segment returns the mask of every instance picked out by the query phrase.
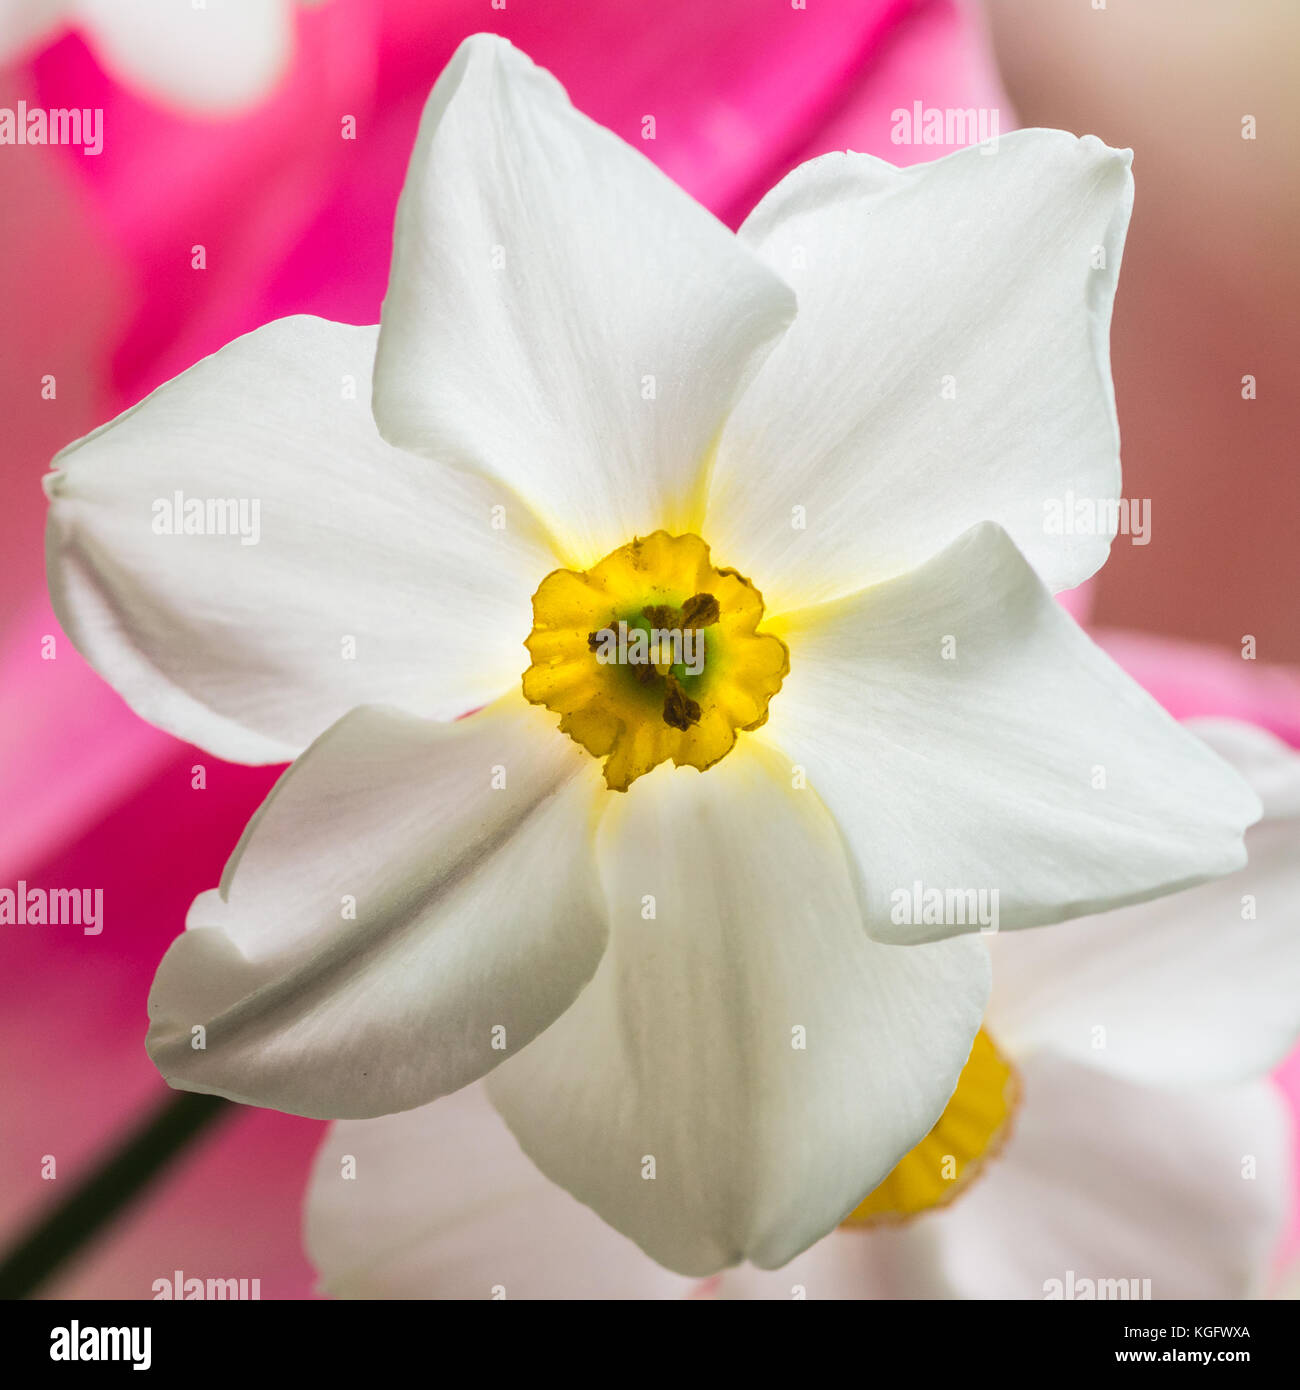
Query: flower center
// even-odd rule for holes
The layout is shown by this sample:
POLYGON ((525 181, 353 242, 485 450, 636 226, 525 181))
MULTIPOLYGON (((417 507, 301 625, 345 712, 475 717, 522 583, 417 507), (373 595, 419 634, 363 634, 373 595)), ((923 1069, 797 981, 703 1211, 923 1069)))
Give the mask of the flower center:
POLYGON ((694 534, 675 536, 659 531, 614 550, 587 572, 558 569, 545 577, 533 597, 534 628, 525 643, 533 662, 523 676, 524 696, 562 716, 558 727, 604 763, 606 786, 619 792, 663 761, 704 770, 718 762, 735 744, 738 730, 754 730, 767 720, 768 704, 789 671, 788 650, 779 638, 755 631, 765 612, 760 592, 735 570, 714 568, 706 543, 694 534))
POLYGON ((981 1027, 954 1092, 938 1122, 926 1137, 904 1156, 886 1178, 841 1224, 849 1228, 895 1223, 949 1202, 974 1179, 1005 1141, 1020 1094, 1015 1070, 1005 1061, 986 1032, 981 1027))

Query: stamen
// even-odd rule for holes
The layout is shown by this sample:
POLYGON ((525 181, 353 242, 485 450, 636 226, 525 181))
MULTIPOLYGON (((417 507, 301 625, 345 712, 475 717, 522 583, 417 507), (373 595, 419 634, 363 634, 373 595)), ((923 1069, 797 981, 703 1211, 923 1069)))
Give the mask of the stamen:
POLYGON ((719 620, 721 615, 720 605, 715 597, 708 593, 699 593, 686 600, 682 607, 681 614, 683 628, 700 629, 716 624, 719 620))
POLYGON ((667 691, 663 708, 663 720, 667 725, 685 731, 701 720, 701 706, 685 694, 675 676, 669 673, 666 677, 667 691))
POLYGON ((620 791, 665 760, 706 771, 733 747, 740 732, 761 726, 789 668, 789 652, 778 637, 756 631, 763 616, 762 594, 735 569, 714 567, 704 540, 694 535, 673 536, 661 531, 629 541, 587 571, 556 570, 543 580, 533 598, 534 627, 526 642, 533 662, 523 678, 524 697, 559 714, 561 730, 603 761, 607 787, 620 791))

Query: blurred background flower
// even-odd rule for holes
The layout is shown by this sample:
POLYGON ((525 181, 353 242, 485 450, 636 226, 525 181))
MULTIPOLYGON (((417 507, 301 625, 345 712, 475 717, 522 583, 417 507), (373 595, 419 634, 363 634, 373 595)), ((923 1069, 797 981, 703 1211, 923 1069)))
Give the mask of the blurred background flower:
MULTIPOLYGON (((54 927, 0 927, 0 1037, 9 1070, 0 1133, 0 1246, 62 1194, 127 1124, 167 1095, 144 1053, 145 999, 154 968, 195 894, 210 886, 276 772, 223 765, 143 725, 83 664, 59 633, 44 593, 42 474, 54 452, 238 334, 286 313, 310 312, 353 323, 375 323, 387 276, 393 213, 424 96, 459 41, 483 27, 505 34, 561 79, 577 106, 633 143, 733 227, 773 181, 806 157, 846 146, 906 164, 946 153, 948 144, 894 144, 895 110, 996 110, 1002 132, 1016 124, 979 9, 958 0, 850 0, 798 9, 787 0, 660 0, 651 18, 639 0, 595 0, 581 9, 518 3, 494 11, 478 0, 326 0, 311 7, 216 0, 172 27, 149 22, 150 2, 5 3, 0 18, 0 106, 102 110, 104 148, 0 144, 0 399, 7 428, 0 480, 0 778, 0 883, 103 888, 106 926, 97 938, 54 927), (46 1154, 56 1157, 57 1179, 41 1177, 46 1154)), ((1151 545, 1117 544, 1094 589, 1099 619, 1161 636, 1107 633, 1111 652, 1178 715, 1237 715, 1300 745, 1300 636, 1292 613, 1300 549, 1289 544, 1300 481, 1288 465, 1284 388, 1294 368, 1284 324, 1296 307, 1294 134, 1300 102, 1283 80, 1294 7, 1261 0, 1246 22, 1213 0, 1151 0, 1141 9, 993 0, 992 33, 1022 124, 1057 125, 1135 148, 1138 201, 1116 308, 1114 358, 1129 496, 1152 498, 1151 545), (1241 661, 1243 635, 1257 637, 1258 660, 1241 661), (1255 142, 1240 139, 1245 114, 1258 118, 1255 142), (1259 382, 1256 400, 1241 399, 1246 374, 1259 382)), ((323 1125, 270 1112, 236 1112, 43 1292, 50 1296, 150 1297, 152 1281, 174 1271, 261 1278, 263 1297, 304 1296, 315 1286, 298 1230, 302 1192, 323 1125)), ((1300 1067, 1283 1076, 1300 1093, 1300 1067)))
POLYGON ((178 4, 173 0, 0 0, 0 58, 17 59, 68 29, 79 31, 104 69, 124 84, 180 109, 216 113, 238 110, 264 97, 289 67, 293 51, 292 0, 214 0, 214 4, 178 4))

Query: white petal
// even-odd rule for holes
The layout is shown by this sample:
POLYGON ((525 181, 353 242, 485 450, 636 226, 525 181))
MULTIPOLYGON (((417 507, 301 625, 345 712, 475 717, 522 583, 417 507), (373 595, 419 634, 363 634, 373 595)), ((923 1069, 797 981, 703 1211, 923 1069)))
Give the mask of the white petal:
POLYGON ((994 987, 989 1019, 997 1039, 1022 1054, 1045 1045, 1074 1059, 1151 1085, 1192 1086, 1237 1082, 1264 1075, 1285 1058, 1300 1037, 1300 757, 1265 731, 1226 722, 1193 726, 1243 774, 1265 802, 1265 818, 1246 833, 1249 864, 1239 872, 1193 890, 1092 919, 996 941, 994 987))
POLYGON ((1030 129, 1004 137, 993 154, 972 146, 936 162, 899 169, 864 154, 830 154, 797 168, 762 201, 740 232, 797 291, 799 315, 729 422, 713 475, 706 528, 716 553, 754 579, 772 612, 838 596, 911 569, 982 519, 1001 523, 1052 588, 1069 588, 1090 576, 1105 560, 1112 533, 1054 535, 1046 532, 1048 500, 1117 498, 1121 483, 1108 345, 1111 306, 1132 197, 1129 154, 1059 132, 1030 129), (1105 268, 1092 268, 1104 248, 1105 268))
POLYGON ((76 10, 104 67, 119 80, 171 106, 206 114, 233 113, 268 95, 287 70, 293 49, 293 16, 289 0, 209 0, 200 8, 181 0, 76 0, 76 10))
POLYGON ((378 436, 367 404, 376 330, 299 317, 277 321, 234 342, 58 456, 46 483, 52 501, 47 542, 50 589, 57 614, 78 649, 145 719, 224 758, 248 762, 288 760, 349 708, 375 701, 450 719, 482 704, 517 682, 527 660, 521 644, 531 628, 530 594, 555 563, 520 506, 508 505, 505 529, 494 529, 492 507, 510 502, 499 488, 393 449, 378 436), (184 503, 235 498, 245 505, 244 531, 258 536, 158 534, 154 527, 174 518, 176 493, 184 503))
POLYGON ((1265 818, 1284 820, 1300 819, 1300 756, 1280 738, 1265 729, 1239 719, 1223 718, 1194 718, 1186 721, 1186 727, 1236 769, 1260 797, 1265 818))
POLYGON ((1232 871, 1244 862, 1241 832, 1259 813, 1259 803, 1247 785, 1103 655, 1054 601, 1004 532, 984 523, 917 570, 832 605, 796 613, 776 627, 789 642, 791 670, 763 732, 800 766, 839 822, 857 863, 869 929, 881 940, 926 941, 983 925, 970 917, 982 900, 989 927, 1016 928, 1053 922, 1157 895, 1232 871), (915 922, 916 886, 955 895, 945 922, 915 922))
POLYGON ((487 472, 519 491, 548 522, 572 564, 588 565, 641 532, 698 528, 700 471, 730 407, 794 312, 793 295, 754 254, 640 154, 572 108, 559 83, 502 39, 480 34, 463 43, 429 97, 398 212, 392 275, 383 310, 375 395, 376 416, 386 437, 402 447, 487 472))
POLYGON ((834 1226, 933 1125, 952 1091, 983 1012, 988 956, 978 940, 921 948, 881 947, 865 936, 835 827, 810 793, 794 791, 768 751, 742 745, 704 775, 664 767, 640 780, 604 817, 598 849, 611 926, 610 946, 592 982, 569 1011, 531 1047, 493 1074, 488 1090, 530 1158, 667 1268, 701 1276, 746 1257, 763 1266, 778 1266, 834 1226))
POLYGON ((379 1119, 339 1122, 331 1127, 315 1161, 305 1211, 305 1243, 324 1290, 335 1297, 429 1299, 674 1298, 688 1294, 692 1282, 665 1271, 593 1213, 551 1182, 525 1157, 477 1084, 416 1110, 379 1119), (354 1160, 344 1177, 344 1161, 354 1160))
POLYGON ((314 1117, 369 1117, 412 1107, 465 1085, 529 1042, 567 1007, 594 972, 607 929, 595 879, 592 827, 595 798, 605 794, 596 763, 555 730, 550 716, 511 696, 461 722, 442 724, 372 707, 356 710, 323 736, 284 776, 246 831, 226 868, 220 891, 196 899, 184 935, 167 951, 151 992, 148 1050, 170 1084, 314 1117), (206 1031, 202 1051, 193 1044, 198 1025, 206 1031))

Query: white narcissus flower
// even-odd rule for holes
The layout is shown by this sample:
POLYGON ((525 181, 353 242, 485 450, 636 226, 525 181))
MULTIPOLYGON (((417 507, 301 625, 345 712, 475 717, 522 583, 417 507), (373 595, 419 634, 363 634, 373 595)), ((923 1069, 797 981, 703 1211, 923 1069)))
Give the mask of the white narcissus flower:
POLYGON ((306 1210, 306 1241, 324 1291, 343 1297, 602 1297, 845 1298, 1244 1297, 1264 1290, 1288 1213, 1292 1146, 1285 1101, 1265 1077, 1300 1037, 1300 758, 1261 730, 1208 721, 1194 727, 1253 781, 1265 803, 1265 819, 1247 834, 1248 868, 1188 893, 1057 928, 995 938, 993 999, 971 1059, 937 1127, 843 1226, 779 1271, 731 1270, 701 1288, 660 1268, 532 1167, 476 1085, 454 1098, 396 1116, 334 1124, 316 1159, 306 1210))
MULTIPOLYGON (((199 7, 186 0, 0 0, 0 62, 12 61, 68 28, 79 29, 107 71, 123 84, 171 107, 207 114, 229 113, 245 107, 268 94, 287 70, 293 48, 293 0, 207 0, 199 7)), ((306 5, 324 0, 297 0, 306 5)))
POLYGON ((1107 344, 1110 306, 1131 197, 1128 155, 1057 132, 1030 131, 908 171, 856 154, 820 158, 790 174, 734 236, 627 145, 574 110, 556 81, 503 41, 482 35, 463 44, 428 100, 397 218, 392 276, 379 330, 288 318, 241 338, 60 456, 48 480, 50 589, 66 632, 142 716, 222 756, 252 762, 300 756, 245 832, 217 890, 201 895, 154 981, 148 1047, 171 1084, 310 1115, 357 1118, 413 1108, 491 1073, 491 1098, 539 1166, 670 1268, 701 1275, 745 1258, 776 1267, 836 1224, 932 1126, 954 1088, 985 1010, 989 958, 973 921, 898 923, 890 903, 902 885, 999 893, 1001 927, 1028 927, 1146 898, 1236 869, 1258 802, 1247 786, 1103 656, 1050 597, 1102 563, 1109 538, 1046 534, 1045 498, 1118 495, 1119 473, 1107 344), (595 633, 666 622, 704 638, 703 670, 601 663, 595 633))

